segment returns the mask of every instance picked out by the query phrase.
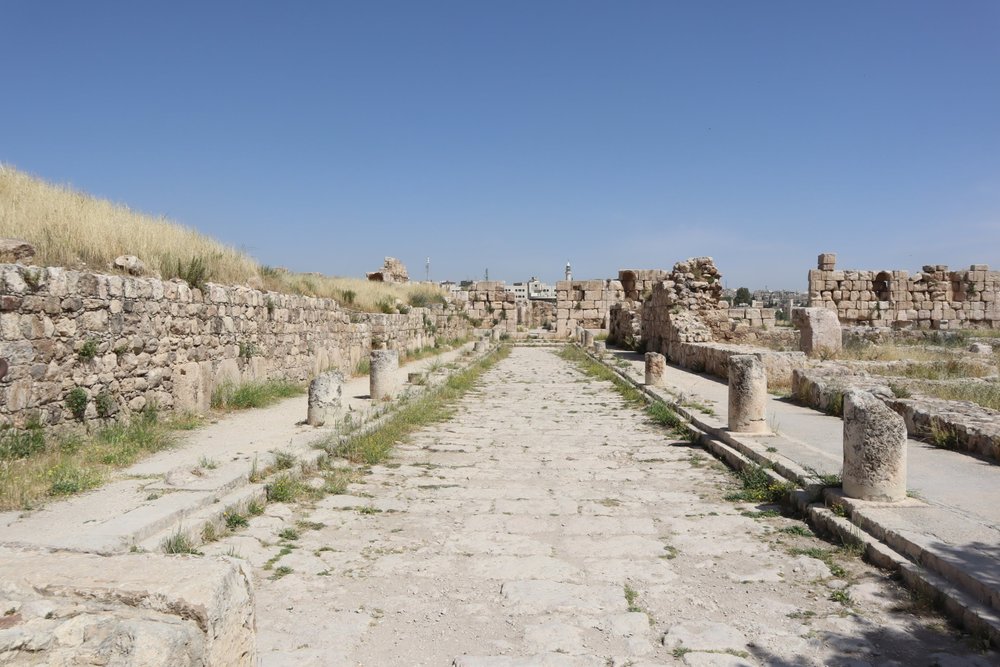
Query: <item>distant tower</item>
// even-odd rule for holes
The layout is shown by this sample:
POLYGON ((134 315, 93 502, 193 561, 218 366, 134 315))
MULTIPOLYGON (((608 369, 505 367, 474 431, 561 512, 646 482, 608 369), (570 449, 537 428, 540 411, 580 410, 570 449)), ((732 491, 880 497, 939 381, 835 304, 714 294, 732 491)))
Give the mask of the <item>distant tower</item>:
POLYGON ((572 281, 572 273, 571 266, 569 261, 567 261, 565 269, 565 280, 568 281, 572 281))
POLYGON ((489 280, 489 272, 487 267, 485 270, 485 273, 484 280, 488 282, 489 280))
POLYGON ((426 281, 430 283, 430 259, 431 258, 427 257, 425 267, 426 271, 426 281))

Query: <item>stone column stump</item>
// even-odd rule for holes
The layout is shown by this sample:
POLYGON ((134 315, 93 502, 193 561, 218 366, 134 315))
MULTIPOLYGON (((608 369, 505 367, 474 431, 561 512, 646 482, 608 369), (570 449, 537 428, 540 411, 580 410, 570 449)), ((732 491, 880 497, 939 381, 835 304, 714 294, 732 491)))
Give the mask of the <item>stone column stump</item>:
POLYGON ((765 433, 769 431, 766 421, 767 379, 765 366, 759 357, 752 355, 735 355, 729 358, 728 391, 728 423, 730 431, 740 433, 765 433))
POLYGON ((851 498, 870 501, 897 502, 906 499, 907 432, 904 419, 870 393, 859 390, 851 390, 844 394, 843 407, 843 469, 842 484, 845 495, 851 498))
POLYGON ((329 371, 321 374, 310 382, 308 393, 308 401, 307 424, 316 427, 322 426, 326 421, 335 417, 341 408, 342 394, 342 389, 344 382, 344 375, 338 371, 329 371))
POLYGON ((370 397, 374 401, 392 400, 399 390, 399 381, 397 375, 399 364, 398 351, 385 349, 371 351, 370 364, 370 397))
POLYGON ((484 353, 488 350, 489 344, 486 339, 475 341, 473 352, 478 353, 484 353))
POLYGON ((606 350, 606 341, 597 341, 595 340, 593 344, 594 351, 598 357, 604 357, 606 350))
POLYGON ((591 331, 584 329, 582 337, 582 346, 586 349, 592 349, 595 338, 594 335, 591 331))
POLYGON ((662 386, 666 368, 666 360, 664 355, 654 352, 647 352, 644 357, 645 363, 645 384, 648 386, 662 386))

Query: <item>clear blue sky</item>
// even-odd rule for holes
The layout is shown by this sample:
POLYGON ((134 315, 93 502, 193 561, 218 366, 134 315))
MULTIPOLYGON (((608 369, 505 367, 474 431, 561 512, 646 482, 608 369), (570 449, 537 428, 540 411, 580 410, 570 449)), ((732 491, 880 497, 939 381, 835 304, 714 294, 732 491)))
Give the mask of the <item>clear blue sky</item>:
POLYGON ((394 254, 422 278, 424 257, 431 256, 433 280, 478 277, 557 280, 567 259, 581 278, 614 276, 619 268, 666 268, 688 256, 713 255, 731 287, 803 288, 819 251, 838 252, 841 267, 918 269, 925 263, 1000 265, 1000 3, 995 0, 610 2, 565 1, 139 2, 3 0, 0 32, 4 69, 0 85, 0 160, 28 172, 182 222, 245 249, 267 264, 340 275, 361 275, 394 254))

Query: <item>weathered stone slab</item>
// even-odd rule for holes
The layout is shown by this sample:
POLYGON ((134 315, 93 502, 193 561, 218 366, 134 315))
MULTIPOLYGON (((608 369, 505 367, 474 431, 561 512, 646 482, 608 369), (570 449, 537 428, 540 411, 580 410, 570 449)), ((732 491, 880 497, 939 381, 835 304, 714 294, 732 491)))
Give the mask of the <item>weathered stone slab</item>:
POLYGON ((9 615, 3 639, 2 663, 7 664, 113 664, 141 666, 166 665, 219 667, 256 665, 254 598, 249 572, 240 560, 140 554, 105 557, 90 554, 0 550, 0 584, 16 613, 9 615))

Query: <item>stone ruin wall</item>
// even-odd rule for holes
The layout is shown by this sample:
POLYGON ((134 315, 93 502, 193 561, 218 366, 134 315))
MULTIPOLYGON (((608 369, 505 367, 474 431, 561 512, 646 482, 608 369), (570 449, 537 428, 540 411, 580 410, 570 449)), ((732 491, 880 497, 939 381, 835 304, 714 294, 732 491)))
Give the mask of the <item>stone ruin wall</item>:
POLYGON ((95 274, 64 269, 0 265, 0 357, 8 366, 0 382, 0 423, 23 425, 32 418, 53 425, 74 419, 64 401, 71 390, 81 386, 88 394, 87 419, 98 418, 95 398, 101 395, 113 398, 112 412, 138 410, 154 402, 162 409, 206 410, 213 390, 223 382, 280 378, 302 383, 328 367, 351 372, 372 349, 372 343, 402 350, 432 345, 437 337, 460 338, 470 333, 469 319, 441 306, 413 309, 407 314, 375 314, 347 311, 333 300, 260 291, 249 288, 209 284, 204 292, 177 281, 95 274), (87 347, 93 347, 93 358, 86 358, 87 347))
POLYGON ((557 298, 556 307, 556 331, 559 336, 570 336, 579 326, 588 329, 606 329, 608 325, 608 314, 611 306, 622 298, 624 294, 620 280, 580 280, 578 281, 559 281, 556 285, 557 298))
POLYGON ((819 255, 818 268, 809 271, 809 306, 835 310, 842 324, 882 327, 932 329, 1000 328, 1000 272, 990 271, 988 265, 972 265, 968 270, 950 271, 946 265, 927 265, 919 272, 911 276, 908 271, 836 270, 836 255, 831 252, 819 255))
POLYGON ((587 329, 607 329, 610 333, 615 326, 612 322, 611 312, 615 305, 624 301, 630 302, 633 309, 641 307, 642 300, 648 297, 656 283, 664 279, 669 273, 662 270, 621 269, 618 273, 618 279, 571 281, 561 281, 557 283, 556 330, 559 335, 571 335, 579 325, 587 329))
POLYGON ((472 284, 469 290, 458 292, 455 299, 461 304, 462 311, 477 325, 484 328, 493 328, 498 327, 509 333, 517 332, 518 320, 518 312, 513 294, 507 292, 504 287, 504 283, 499 281, 479 281, 472 284))

